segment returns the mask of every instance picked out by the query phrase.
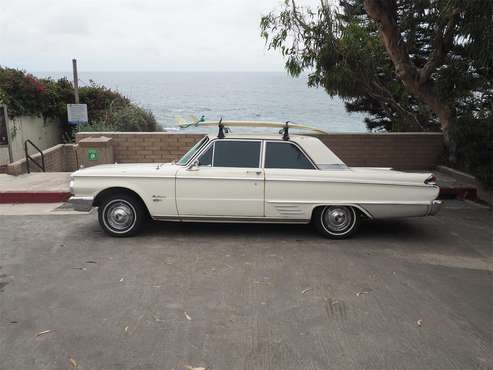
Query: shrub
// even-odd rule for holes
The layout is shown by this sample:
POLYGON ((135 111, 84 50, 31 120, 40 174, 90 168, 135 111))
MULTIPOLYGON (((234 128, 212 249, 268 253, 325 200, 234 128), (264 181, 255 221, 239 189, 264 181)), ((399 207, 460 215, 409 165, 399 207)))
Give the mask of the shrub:
POLYGON ((83 131, 133 131, 137 132, 146 131, 161 131, 161 128, 158 126, 152 113, 136 106, 130 105, 107 110, 105 116, 100 120, 94 121, 89 124, 82 125, 79 130, 83 131))
MULTIPOLYGON (((73 89, 73 84, 65 78, 54 80, 50 78, 44 79, 39 79, 23 71, 10 68, 0 67, 0 100, 8 106, 8 111, 10 116, 32 115, 55 118, 62 122, 68 135, 72 137, 75 130, 74 126, 68 125, 66 105, 74 102, 73 89)), ((80 102, 88 105, 89 124, 83 126, 85 130, 100 131, 102 127, 107 131, 161 131, 152 113, 141 108, 134 104, 126 97, 115 91, 91 81, 90 85, 79 88, 80 102)))
POLYGON ((477 177, 486 187, 493 188, 493 117, 474 118, 471 116, 466 116, 460 118, 457 122, 457 127, 454 131, 454 136, 457 148, 456 152, 458 164, 461 168, 477 177))

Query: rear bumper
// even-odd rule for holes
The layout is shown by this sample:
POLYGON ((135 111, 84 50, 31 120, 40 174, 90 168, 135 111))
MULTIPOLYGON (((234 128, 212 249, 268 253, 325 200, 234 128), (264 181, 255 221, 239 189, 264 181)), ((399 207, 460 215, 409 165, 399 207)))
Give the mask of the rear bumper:
POLYGON ((78 211, 85 212, 92 210, 94 198, 92 197, 81 197, 73 196, 69 198, 69 203, 71 203, 72 204, 75 211, 78 211))
POLYGON ((438 213, 441 208, 442 204, 443 203, 439 200, 434 200, 430 205, 429 211, 428 215, 434 215, 438 213))

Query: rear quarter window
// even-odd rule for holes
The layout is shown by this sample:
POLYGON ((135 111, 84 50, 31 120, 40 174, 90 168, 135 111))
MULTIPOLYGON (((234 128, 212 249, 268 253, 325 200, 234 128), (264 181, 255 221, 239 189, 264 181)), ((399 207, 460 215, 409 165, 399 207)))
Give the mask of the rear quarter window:
POLYGON ((266 142, 266 149, 264 168, 283 169, 315 169, 315 167, 302 151, 294 144, 287 142, 266 142))

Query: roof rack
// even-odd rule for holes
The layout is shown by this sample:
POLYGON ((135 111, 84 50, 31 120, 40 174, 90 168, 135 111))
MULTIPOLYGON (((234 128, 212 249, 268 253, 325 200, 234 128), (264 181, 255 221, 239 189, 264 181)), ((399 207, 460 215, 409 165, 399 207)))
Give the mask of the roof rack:
POLYGON ((322 134, 327 134, 326 131, 308 126, 303 124, 293 123, 290 121, 283 122, 265 121, 233 121, 235 120, 227 121, 222 119, 222 117, 217 121, 204 120, 202 116, 201 119, 195 122, 191 123, 180 124, 179 128, 200 127, 211 127, 218 126, 218 138, 225 138, 225 133, 230 132, 229 127, 267 127, 280 128, 279 134, 283 135, 283 140, 289 140, 289 129, 294 129, 307 130, 322 134))

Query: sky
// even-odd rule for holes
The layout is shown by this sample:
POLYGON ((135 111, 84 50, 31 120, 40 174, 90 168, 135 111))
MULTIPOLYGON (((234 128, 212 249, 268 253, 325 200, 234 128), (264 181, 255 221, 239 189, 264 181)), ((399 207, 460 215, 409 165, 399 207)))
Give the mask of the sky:
MULTIPOLYGON (((281 7, 282 0, 61 0, 2 0, 0 15, 0 65, 32 71, 70 71, 72 58, 77 58, 80 71, 283 71, 283 60, 278 51, 266 51, 265 42, 260 36, 259 22, 262 15, 281 7)), ((314 5, 320 0, 299 0, 300 5, 314 5)))

